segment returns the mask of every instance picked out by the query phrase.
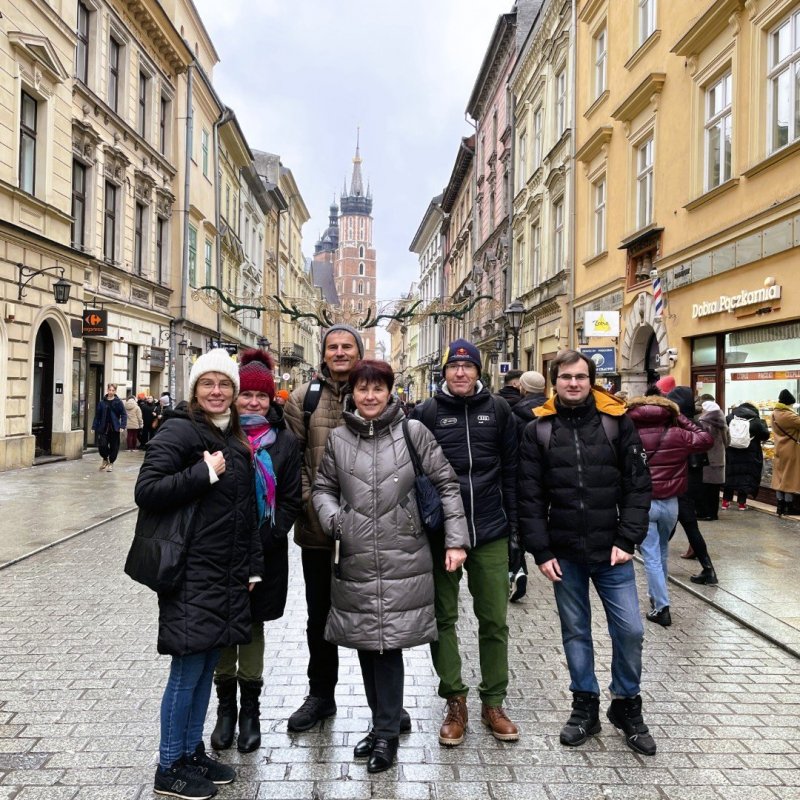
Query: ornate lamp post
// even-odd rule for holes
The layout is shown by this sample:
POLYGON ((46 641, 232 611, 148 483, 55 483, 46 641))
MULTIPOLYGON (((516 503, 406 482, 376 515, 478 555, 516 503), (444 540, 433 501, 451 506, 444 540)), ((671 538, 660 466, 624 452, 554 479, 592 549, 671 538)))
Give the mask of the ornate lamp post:
POLYGON ((515 300, 504 311, 508 325, 512 332, 514 345, 513 346, 512 369, 519 369, 519 333, 526 310, 524 306, 519 300, 515 300))

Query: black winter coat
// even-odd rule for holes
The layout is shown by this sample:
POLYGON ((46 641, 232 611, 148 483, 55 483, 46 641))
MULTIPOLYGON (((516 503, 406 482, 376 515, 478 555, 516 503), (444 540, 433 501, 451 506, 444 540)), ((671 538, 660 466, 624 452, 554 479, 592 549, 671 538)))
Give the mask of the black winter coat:
POLYGON ((544 405, 547 399, 544 395, 532 394, 526 394, 520 400, 512 409, 514 419, 517 425, 518 435, 520 442, 526 426, 535 419, 533 409, 544 405))
POLYGON ((516 478, 518 444, 516 426, 507 403, 501 398, 491 393, 479 383, 477 393, 468 397, 452 396, 443 385, 435 397, 416 407, 410 417, 420 420, 432 431, 458 478, 469 531, 470 547, 474 548, 508 536, 512 527, 517 529, 516 478), (434 415, 429 404, 433 404, 436 410, 434 415))
POLYGON ((264 570, 263 581, 256 584, 250 596, 253 622, 261 622, 280 618, 284 612, 288 589, 288 534, 302 506, 301 454, 296 437, 286 427, 283 417, 283 410, 276 405, 270 408, 267 419, 277 432, 276 440, 268 449, 276 476, 276 502, 274 523, 268 522, 261 526, 259 531, 263 548, 264 570))
POLYGON ((646 537, 651 496, 650 474, 643 456, 644 449, 634 425, 624 412, 624 404, 604 392, 595 389, 583 406, 565 407, 553 398, 537 410, 537 423, 526 427, 520 447, 518 496, 520 529, 526 550, 532 553, 538 565, 557 557, 581 563, 609 562, 613 545, 629 553, 646 537), (619 419, 619 438, 616 448, 610 443, 602 424, 600 410, 619 419), (553 419, 549 447, 539 447, 536 428, 544 416, 553 419))
POLYGON ((730 446, 726 448, 725 483, 725 488, 746 492, 750 497, 755 497, 760 487, 763 464, 763 455, 761 447, 761 443, 769 438, 769 431, 766 424, 761 418, 756 407, 748 403, 743 403, 725 418, 729 425, 734 416, 745 418, 749 420, 750 434, 752 438, 748 448, 735 448, 730 446))
POLYGON ((502 397, 513 410, 515 406, 522 398, 521 392, 515 386, 507 385, 500 389, 496 396, 502 397))
POLYGON ((178 591, 159 594, 158 653, 175 655, 195 654, 226 646, 248 643, 251 638, 251 620, 248 584, 250 577, 264 575, 263 555, 257 528, 254 494, 254 482, 249 448, 229 431, 224 433, 208 424, 201 415, 192 419, 186 411, 175 411, 148 446, 135 488, 137 506, 155 511, 197 503, 192 532, 187 550, 185 582, 178 591), (203 451, 224 453, 227 469, 212 486, 203 451))

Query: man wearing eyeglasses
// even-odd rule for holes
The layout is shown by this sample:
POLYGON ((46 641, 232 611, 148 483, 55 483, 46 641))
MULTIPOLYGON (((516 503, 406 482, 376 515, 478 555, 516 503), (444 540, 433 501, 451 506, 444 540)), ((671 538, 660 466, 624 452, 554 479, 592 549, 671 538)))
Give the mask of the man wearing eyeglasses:
POLYGON ((609 721, 624 734, 628 747, 644 755, 654 755, 657 747, 642 718, 640 689, 643 631, 632 559, 634 548, 647 536, 651 481, 641 440, 631 420, 626 416, 624 403, 595 385, 595 363, 575 350, 564 350, 551 363, 550 376, 556 395, 533 411, 537 422, 526 427, 519 449, 519 520, 526 550, 531 552, 541 572, 552 582, 561 624, 563 645, 571 679, 572 712, 559 737, 562 744, 576 747, 601 730, 599 715, 599 685, 595 674, 589 584, 593 583, 604 607, 612 643, 609 721))
MULTIPOLYGON (((503 707, 508 685, 508 628, 506 619, 508 591, 508 535, 516 535, 516 496, 517 434, 510 408, 504 399, 492 395, 480 381, 481 363, 479 350, 467 340, 459 339, 449 344, 444 363, 444 383, 435 396, 413 410, 412 417, 421 420, 433 433, 458 477, 470 534, 470 548, 465 565, 467 581, 478 623, 478 639, 482 679, 478 687, 482 704, 481 721, 499 741, 516 741, 519 737, 517 726, 509 719, 503 707)), ((469 690, 462 677, 462 665, 456 632, 459 586, 463 570, 445 572, 443 542, 432 541, 432 547, 441 549, 439 556, 434 552, 435 609, 439 640, 431 645, 434 666, 440 679, 438 694, 447 701, 445 719, 438 734, 441 745, 456 746, 463 742, 468 719, 466 697, 469 690)))

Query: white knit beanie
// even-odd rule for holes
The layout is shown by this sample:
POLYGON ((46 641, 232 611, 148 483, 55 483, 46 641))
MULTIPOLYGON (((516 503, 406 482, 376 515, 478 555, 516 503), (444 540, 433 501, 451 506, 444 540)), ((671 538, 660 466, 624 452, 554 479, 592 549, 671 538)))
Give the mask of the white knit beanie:
POLYGON ((229 377, 234 385, 234 398, 238 395, 240 386, 238 367, 226 350, 221 348, 211 350, 197 358, 191 370, 189 378, 188 399, 194 398, 196 384, 201 375, 211 372, 221 373, 229 377))

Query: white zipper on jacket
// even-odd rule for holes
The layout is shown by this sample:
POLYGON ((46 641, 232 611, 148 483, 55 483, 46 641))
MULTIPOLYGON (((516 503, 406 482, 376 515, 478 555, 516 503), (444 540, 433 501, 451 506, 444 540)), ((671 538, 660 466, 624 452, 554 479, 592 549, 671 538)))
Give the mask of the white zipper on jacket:
POLYGON ((465 421, 467 445, 469 460, 469 465, 468 476, 470 491, 470 509, 471 547, 474 548, 477 546, 477 534, 474 519, 474 491, 472 479, 472 469, 473 465, 469 423, 469 410, 466 401, 464 405, 465 413, 465 421))

